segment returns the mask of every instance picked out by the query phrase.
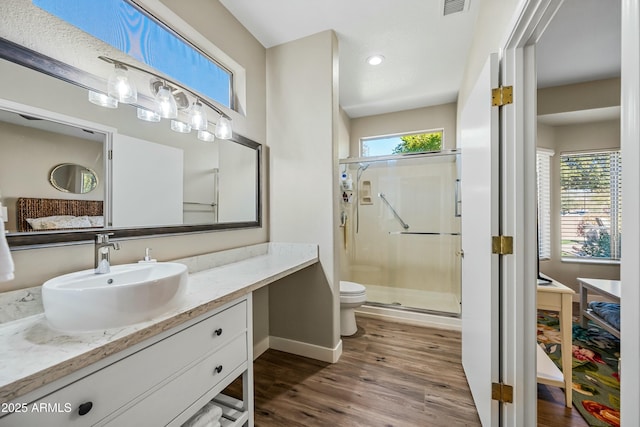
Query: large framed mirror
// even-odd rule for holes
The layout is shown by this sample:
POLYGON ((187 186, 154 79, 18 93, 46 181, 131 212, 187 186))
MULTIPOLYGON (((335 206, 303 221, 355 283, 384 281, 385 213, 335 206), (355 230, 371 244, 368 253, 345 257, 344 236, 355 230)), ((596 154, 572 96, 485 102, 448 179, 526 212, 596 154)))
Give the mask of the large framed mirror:
POLYGON ((8 206, 7 239, 13 249, 55 244, 68 244, 92 240, 97 232, 108 230, 116 238, 201 232, 261 226, 261 178, 262 146, 236 133, 230 138, 206 142, 189 135, 170 131, 168 123, 146 123, 135 119, 135 108, 103 109, 87 102, 87 87, 96 77, 0 37, 0 73, 3 77, 0 90, 0 151, 0 189, 3 205, 8 206), (61 192, 50 184, 52 171, 60 164, 76 164, 95 173, 95 188, 85 193, 61 192), (44 228, 35 228, 32 220, 45 217, 44 228), (48 219, 60 216, 75 217, 72 221, 48 219))

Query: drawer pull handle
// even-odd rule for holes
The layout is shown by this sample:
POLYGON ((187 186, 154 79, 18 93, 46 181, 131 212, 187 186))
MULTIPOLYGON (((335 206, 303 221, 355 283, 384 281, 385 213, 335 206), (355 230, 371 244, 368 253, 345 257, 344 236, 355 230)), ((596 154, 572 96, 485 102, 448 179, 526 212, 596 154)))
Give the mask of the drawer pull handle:
POLYGON ((223 366, 222 365, 218 365, 214 370, 216 374, 220 373, 223 369, 223 366))
POLYGON ((78 410, 78 414, 81 416, 85 415, 91 411, 93 404, 90 400, 89 402, 87 402, 80 404, 78 410))
POLYGON ((223 331, 222 328, 219 328, 215 330, 214 333, 216 336, 220 336, 221 335, 223 331))

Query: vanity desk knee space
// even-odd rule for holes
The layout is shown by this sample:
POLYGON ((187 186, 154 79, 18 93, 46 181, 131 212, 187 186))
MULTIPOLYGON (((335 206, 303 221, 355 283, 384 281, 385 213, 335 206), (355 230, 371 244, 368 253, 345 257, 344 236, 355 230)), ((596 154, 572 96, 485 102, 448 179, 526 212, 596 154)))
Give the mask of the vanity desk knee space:
MULTIPOLYGON (((4 364, 0 368, 0 426, 109 426, 135 425, 140 426, 181 426, 211 400, 223 409, 222 426, 253 425, 253 376, 252 291, 318 262, 317 245, 268 243, 179 260, 189 267, 188 289, 178 308, 153 320, 124 327, 86 333, 67 334, 51 329, 43 313, 33 314, 0 323, 0 354, 4 364), (219 393, 239 376, 243 379, 243 400, 236 400, 219 393)), ((0 304, 10 306, 4 311, 26 312, 17 302, 6 304, 11 296, 3 295, 0 304)), ((14 292, 18 298, 28 294, 37 295, 37 288, 14 292)))

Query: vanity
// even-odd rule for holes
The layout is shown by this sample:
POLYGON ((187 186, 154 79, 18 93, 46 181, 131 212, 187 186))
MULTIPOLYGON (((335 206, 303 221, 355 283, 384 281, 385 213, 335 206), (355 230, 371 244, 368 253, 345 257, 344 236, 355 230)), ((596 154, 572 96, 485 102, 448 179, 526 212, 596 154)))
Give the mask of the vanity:
POLYGON ((0 370, 0 426, 82 426, 93 425, 180 426, 211 400, 223 408, 222 426, 253 425, 253 375, 252 292, 279 279, 318 262, 318 246, 309 244, 265 243, 176 261, 188 266, 188 288, 178 307, 152 320, 123 327, 77 334, 68 334, 52 329, 43 313, 24 315, 30 311, 18 305, 28 304, 25 294, 37 295, 38 287, 2 295, 2 310, 22 313, 22 317, 0 324, 0 356, 4 362, 0 370), (242 376, 242 401, 220 394, 228 385, 242 376))

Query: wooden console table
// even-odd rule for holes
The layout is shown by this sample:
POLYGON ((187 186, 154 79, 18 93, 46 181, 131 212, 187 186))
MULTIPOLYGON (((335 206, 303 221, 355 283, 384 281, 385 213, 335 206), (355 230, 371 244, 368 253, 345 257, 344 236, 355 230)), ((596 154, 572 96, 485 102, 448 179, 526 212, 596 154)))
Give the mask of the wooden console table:
POLYGON ((620 338, 620 331, 611 325, 599 316, 588 309, 588 297, 589 291, 603 296, 609 300, 616 303, 620 304, 621 286, 621 282, 617 280, 598 279, 586 278, 577 278, 580 285, 580 302, 581 326, 586 329, 588 320, 591 320, 604 329, 618 338, 620 338))
POLYGON ((537 309, 555 311, 559 313, 561 340, 562 371, 550 360, 545 352, 538 346, 537 356, 538 360, 537 365, 537 381, 540 383, 564 388, 565 394, 565 403, 566 407, 572 407, 572 297, 575 292, 566 286, 556 281, 552 280, 550 284, 537 286, 537 309))

